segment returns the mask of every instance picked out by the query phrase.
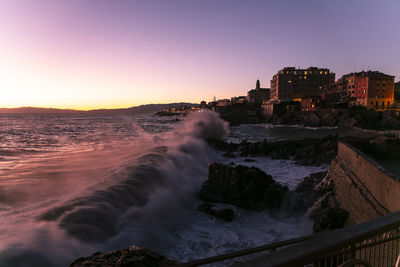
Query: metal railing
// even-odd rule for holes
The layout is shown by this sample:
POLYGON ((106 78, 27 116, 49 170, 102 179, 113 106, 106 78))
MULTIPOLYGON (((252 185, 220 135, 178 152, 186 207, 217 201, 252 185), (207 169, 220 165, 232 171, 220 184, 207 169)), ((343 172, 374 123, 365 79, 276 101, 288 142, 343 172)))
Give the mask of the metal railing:
POLYGON ((245 266, 282 267, 286 266, 327 267, 338 267, 361 266, 381 267, 392 266, 400 267, 399 261, 400 245, 400 212, 396 212, 364 223, 313 235, 253 248, 247 249, 213 257, 189 262, 179 265, 182 266, 196 266, 230 260, 237 258, 233 266, 238 267, 245 266), (265 255, 246 260, 238 258, 247 255, 249 255, 263 251, 265 255))

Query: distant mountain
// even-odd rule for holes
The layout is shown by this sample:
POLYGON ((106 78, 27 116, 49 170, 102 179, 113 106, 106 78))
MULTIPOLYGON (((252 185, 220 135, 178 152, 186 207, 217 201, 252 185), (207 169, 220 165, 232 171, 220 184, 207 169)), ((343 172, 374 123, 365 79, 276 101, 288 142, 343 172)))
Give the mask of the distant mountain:
POLYGON ((27 107, 22 107, 18 108, 0 108, 0 113, 15 114, 68 114, 83 113, 86 111, 82 111, 70 109, 65 109, 47 108, 27 107))
POLYGON ((85 111, 79 110, 67 109, 45 108, 28 107, 12 108, 0 108, 0 113, 13 114, 135 114, 139 115, 156 113, 156 112, 167 109, 180 107, 185 106, 193 107, 199 105, 197 104, 181 102, 180 103, 158 104, 149 104, 119 109, 101 109, 85 111))

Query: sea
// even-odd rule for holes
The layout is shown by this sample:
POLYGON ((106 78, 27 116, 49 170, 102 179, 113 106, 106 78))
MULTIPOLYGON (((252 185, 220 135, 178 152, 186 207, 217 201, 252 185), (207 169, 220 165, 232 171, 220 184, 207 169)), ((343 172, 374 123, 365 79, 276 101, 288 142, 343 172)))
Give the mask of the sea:
POLYGON ((300 139, 307 137, 321 137, 328 134, 351 135, 375 135, 375 131, 346 130, 335 128, 309 128, 298 126, 279 126, 267 124, 258 124, 229 127, 216 113, 206 111, 191 114, 185 118, 161 117, 153 115, 0 114, 0 266, 9 267, 30 266, 67 266, 77 258, 90 255, 98 251, 116 250, 133 245, 150 248, 168 257, 184 262, 306 235, 312 234, 312 223, 305 214, 290 214, 284 210, 272 213, 268 211, 259 212, 244 210, 228 205, 218 205, 234 209, 237 218, 232 222, 225 222, 198 211, 197 207, 200 203, 196 195, 208 175, 208 163, 213 162, 240 164, 259 167, 270 175, 278 182, 294 189, 301 179, 312 173, 327 170, 328 166, 300 166, 289 160, 272 159, 267 157, 256 157, 252 163, 242 157, 224 158, 222 153, 211 148, 205 140, 212 138, 221 138, 229 142, 300 139))

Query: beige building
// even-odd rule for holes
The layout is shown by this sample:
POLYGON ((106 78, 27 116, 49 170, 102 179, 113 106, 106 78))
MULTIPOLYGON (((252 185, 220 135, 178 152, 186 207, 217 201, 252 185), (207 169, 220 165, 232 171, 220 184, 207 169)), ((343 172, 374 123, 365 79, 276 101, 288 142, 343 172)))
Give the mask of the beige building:
POLYGON ((347 88, 347 94, 350 106, 364 106, 369 109, 375 109, 379 110, 388 109, 392 107, 394 103, 394 76, 389 75, 376 71, 362 71, 364 72, 352 73, 343 76, 342 78, 346 81, 345 88, 347 88))

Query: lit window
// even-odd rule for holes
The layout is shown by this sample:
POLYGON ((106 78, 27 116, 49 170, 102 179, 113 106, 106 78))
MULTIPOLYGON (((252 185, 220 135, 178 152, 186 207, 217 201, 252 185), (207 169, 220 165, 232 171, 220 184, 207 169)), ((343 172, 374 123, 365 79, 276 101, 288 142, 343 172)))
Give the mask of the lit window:
POLYGON ((308 72, 306 71, 304 73, 306 76, 308 72))
POLYGON ((307 76, 304 76, 304 79, 307 79, 307 76))
POLYGON ((291 83, 293 81, 289 80, 288 83, 291 83))
POLYGON ((327 73, 329 72, 325 71, 325 75, 329 74, 327 73))
POLYGON ((323 74, 323 71, 320 71, 320 74, 323 74))

